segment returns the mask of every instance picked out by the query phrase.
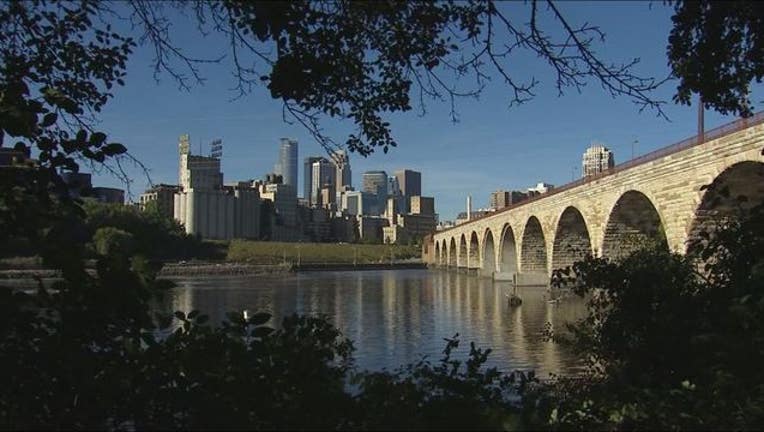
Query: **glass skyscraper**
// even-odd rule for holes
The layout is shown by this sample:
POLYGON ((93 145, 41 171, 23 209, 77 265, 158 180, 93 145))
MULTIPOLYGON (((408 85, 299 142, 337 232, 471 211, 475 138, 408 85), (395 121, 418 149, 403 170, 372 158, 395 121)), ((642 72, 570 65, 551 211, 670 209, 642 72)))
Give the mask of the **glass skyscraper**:
POLYGON ((279 159, 275 167, 275 173, 281 175, 283 179, 283 183, 292 187, 296 195, 298 176, 298 141, 287 138, 282 138, 280 146, 279 159))

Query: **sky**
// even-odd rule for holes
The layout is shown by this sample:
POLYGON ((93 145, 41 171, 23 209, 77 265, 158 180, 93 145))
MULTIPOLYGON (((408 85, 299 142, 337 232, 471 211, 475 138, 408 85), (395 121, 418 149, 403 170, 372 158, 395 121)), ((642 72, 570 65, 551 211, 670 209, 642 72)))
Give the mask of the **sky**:
MULTIPOLYGON (((422 195, 434 197, 439 220, 452 220, 465 208, 466 197, 471 194, 474 208, 486 207, 492 190, 525 189, 541 181, 559 186, 581 176, 581 154, 594 140, 603 143, 614 152, 616 164, 674 143, 697 133, 697 106, 678 106, 671 101, 678 82, 669 81, 653 93, 653 98, 668 101, 664 108, 669 120, 657 116, 657 112, 649 109, 642 111, 626 97, 613 98, 593 81, 579 93, 572 88, 559 98, 547 66, 532 55, 519 55, 511 65, 513 76, 529 79, 532 75, 540 81, 534 99, 522 105, 509 107, 510 90, 495 76, 479 99, 462 99, 457 102, 458 122, 451 122, 449 103, 429 102, 424 116, 417 109, 388 116, 399 147, 365 157, 350 153, 353 184, 359 190, 363 171, 382 169, 390 174, 399 169, 413 169, 422 172, 422 195)), ((102 111, 100 129, 108 132, 111 140, 125 144, 132 155, 148 167, 151 183, 177 183, 177 145, 179 134, 190 133, 194 153, 201 142, 205 155, 213 138, 222 138, 224 146, 222 167, 226 181, 260 178, 272 171, 278 155, 280 137, 289 137, 298 140, 298 193, 302 193, 302 159, 315 155, 327 155, 303 127, 283 121, 281 102, 271 98, 267 89, 258 86, 246 97, 237 99, 229 63, 204 65, 200 71, 207 81, 183 92, 168 74, 154 75, 152 47, 139 46, 128 63, 126 86, 116 89, 114 99, 102 111)), ((606 36, 605 42, 594 45, 601 58, 617 64, 639 58, 640 62, 633 70, 643 76, 667 77, 666 48, 673 10, 661 2, 560 2, 556 4, 573 26, 587 23, 599 26, 606 36)), ((178 15, 173 18, 173 37, 187 53, 204 58, 216 58, 227 49, 220 38, 199 36, 187 18, 178 15)), ((127 170, 133 181, 129 188, 134 201, 150 182, 140 169, 128 165, 127 170)), ((526 23, 530 8, 524 3, 503 3, 509 16, 526 23)), ((348 123, 326 122, 325 132, 342 142, 352 125, 348 123)), ((119 180, 105 172, 94 173, 93 183, 98 186, 125 187, 119 180)), ((705 123, 707 130, 735 119, 706 110, 705 123)), ((764 99, 760 87, 752 91, 754 104, 764 99)), ((546 29, 557 25, 545 20, 546 29)))

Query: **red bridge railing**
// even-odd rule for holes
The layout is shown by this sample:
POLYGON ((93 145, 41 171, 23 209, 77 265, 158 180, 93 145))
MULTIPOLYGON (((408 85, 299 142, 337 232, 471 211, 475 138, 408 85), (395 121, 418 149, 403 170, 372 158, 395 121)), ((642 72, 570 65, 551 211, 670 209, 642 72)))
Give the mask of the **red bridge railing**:
POLYGON ((596 175, 584 177, 555 188, 546 193, 534 196, 515 204, 503 208, 494 212, 477 217, 459 225, 435 232, 437 234, 449 231, 472 222, 488 218, 551 196, 615 174, 626 170, 679 152, 718 138, 764 123, 764 110, 748 118, 742 118, 707 131, 701 136, 696 135, 665 147, 652 151, 635 158, 616 165, 611 169, 596 175))

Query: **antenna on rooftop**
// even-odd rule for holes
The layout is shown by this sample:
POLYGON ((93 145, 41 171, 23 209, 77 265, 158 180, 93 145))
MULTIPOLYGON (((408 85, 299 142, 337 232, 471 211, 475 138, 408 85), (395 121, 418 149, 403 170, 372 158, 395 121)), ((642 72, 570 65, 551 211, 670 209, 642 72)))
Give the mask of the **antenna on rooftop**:
POLYGON ((221 159, 222 155, 223 149, 222 139, 216 139, 211 142, 210 147, 210 157, 217 159, 221 159))

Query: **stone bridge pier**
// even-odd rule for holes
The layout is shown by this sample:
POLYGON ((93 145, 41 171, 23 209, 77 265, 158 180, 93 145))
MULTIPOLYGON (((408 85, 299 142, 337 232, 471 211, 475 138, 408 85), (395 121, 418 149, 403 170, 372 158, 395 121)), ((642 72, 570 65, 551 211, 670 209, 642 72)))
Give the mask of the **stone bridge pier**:
POLYGON ((691 251, 701 232, 713 230, 717 220, 764 202, 764 114, 760 113, 752 118, 734 122, 706 133, 704 141, 694 137, 627 162, 593 178, 582 179, 494 213, 433 234, 425 247, 434 252, 422 256, 428 264, 463 271, 498 280, 513 280, 522 285, 547 284, 553 270, 566 267, 587 255, 601 256, 618 259, 645 245, 651 245, 679 253, 691 251))

